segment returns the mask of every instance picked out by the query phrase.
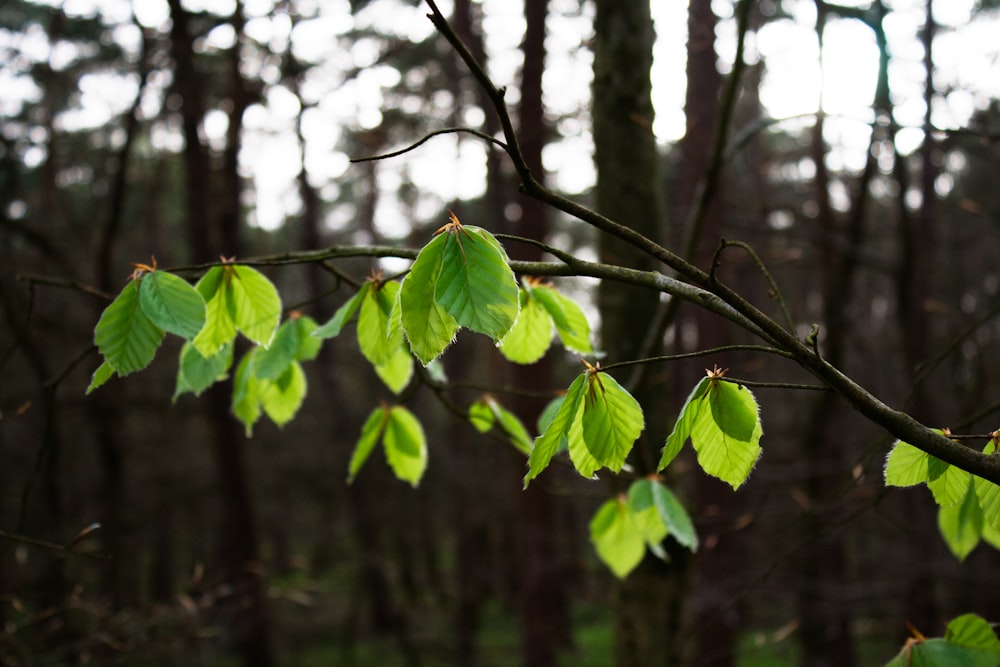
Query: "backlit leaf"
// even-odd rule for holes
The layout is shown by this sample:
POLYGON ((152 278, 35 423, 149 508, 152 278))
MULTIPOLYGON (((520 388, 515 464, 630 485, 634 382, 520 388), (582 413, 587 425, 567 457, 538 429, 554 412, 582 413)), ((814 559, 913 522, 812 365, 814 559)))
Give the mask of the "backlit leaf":
POLYGON ((550 346, 552 337, 552 319, 546 310, 533 298, 526 292, 522 290, 522 304, 520 312, 514 325, 507 333, 499 344, 499 350, 508 359, 516 363, 525 364, 533 363, 542 357, 550 346))
POLYGON ((606 373, 587 371, 588 384, 584 399, 582 422, 584 444, 596 461, 616 472, 620 470, 644 426, 643 412, 637 401, 611 376, 606 373))
POLYGON ((328 321, 316 329, 312 335, 321 338, 331 338, 336 337, 350 320, 358 309, 365 298, 372 285, 372 282, 365 282, 356 294, 341 306, 328 321))
POLYGON ((213 356, 225 345, 233 341, 237 333, 236 324, 224 267, 216 266, 208 270, 197 283, 195 287, 206 303, 206 323, 193 340, 193 344, 204 357, 208 358, 213 356))
POLYGON ((355 446, 349 465, 348 483, 352 482, 382 436, 383 432, 388 421, 389 413, 388 408, 378 407, 369 416, 362 428, 361 434, 355 446))
POLYGON ((970 653, 977 667, 995 667, 1000 664, 1000 642, 991 624, 978 615, 969 613, 956 617, 949 622, 944 636, 945 640, 963 647, 970 653))
POLYGON ((928 463, 929 455, 925 452, 897 439, 887 458, 885 469, 885 486, 895 486, 904 487, 925 483, 928 479, 928 463))
POLYGON ((276 380, 258 380, 259 384, 258 394, 263 410, 276 425, 282 426, 293 418, 301 406, 307 391, 307 384, 305 374, 300 364, 293 361, 276 380))
POLYGON ((94 372, 92 376, 91 382, 85 393, 89 395, 90 393, 98 388, 108 381, 110 378, 115 376, 115 372, 111 365, 105 360, 94 372))
POLYGON ((663 449, 660 461, 657 467, 657 471, 661 470, 668 466, 679 453, 689 438, 694 424, 699 412, 703 407, 702 399, 708 390, 710 380, 706 377, 701 379, 689 395, 682 407, 673 429, 668 437, 663 449))
MULTIPOLYGON (((755 419, 754 426, 746 440, 737 434, 744 434, 743 424, 729 424, 730 428, 724 431, 717 419, 731 417, 735 411, 725 406, 721 411, 712 407, 712 401, 723 402, 735 397, 727 388, 720 391, 720 385, 729 384, 709 377, 709 389, 700 400, 702 405, 691 427, 690 439, 697 455, 698 463, 705 472, 726 482, 736 489, 746 481, 761 453, 759 442, 762 432, 759 419, 755 419)), ((749 394, 749 390, 742 388, 743 392, 749 394)))
POLYGON ((493 427, 496 419, 493 410, 485 398, 472 404, 469 409, 468 416, 470 422, 476 430, 482 433, 488 433, 493 427))
POLYGON ((293 329, 294 329, 298 343, 295 359, 299 361, 309 361, 314 359, 318 356, 322 346, 321 340, 312 334, 318 329, 317 323, 310 316, 299 316, 291 319, 293 329))
POLYGON ((945 542, 954 555, 961 561, 979 544, 983 526, 983 517, 970 476, 967 481, 966 492, 963 499, 960 503, 950 506, 943 506, 939 508, 938 517, 938 527, 945 542))
POLYGON ((261 348, 256 355, 254 373, 258 379, 269 380, 274 380, 283 374, 296 358, 300 343, 300 339, 293 320, 288 320, 280 326, 268 348, 261 348))
POLYGON ((224 379, 233 361, 233 346, 229 344, 225 345, 221 350, 211 357, 206 359, 190 341, 184 344, 179 355, 179 364, 176 385, 173 399, 176 401, 178 397, 184 393, 190 392, 198 396, 206 389, 219 380, 224 379))
POLYGON ((457 321, 435 301, 435 287, 441 271, 445 241, 448 233, 436 237, 422 248, 402 284, 399 295, 399 306, 402 327, 413 352, 422 363, 426 365, 439 356, 452 341, 460 327, 457 321))
POLYGON ((600 558, 618 578, 624 578, 640 563, 645 553, 646 541, 642 532, 630 516, 631 512, 626 501, 622 498, 609 500, 602 504, 593 517, 589 525, 590 538, 600 558))
POLYGON ((363 355, 375 366, 385 365, 398 354, 402 344, 402 332, 397 329, 390 332, 389 323, 390 316, 399 288, 399 282, 389 282, 381 285, 373 285, 362 302, 358 319, 357 338, 363 355))
MULTIPOLYGON (((942 472, 928 482, 927 486, 931 491, 936 502, 943 507, 951 507, 960 504, 966 496, 972 482, 972 474, 943 462, 942 472)), ((939 460, 931 456, 929 463, 939 460)))
POLYGON ((714 421, 721 431, 727 435, 739 441, 749 441, 759 421, 759 410, 756 402, 751 392, 746 388, 737 384, 720 380, 713 382, 710 391, 709 403, 714 421))
POLYGON ((583 311, 578 304, 553 288, 541 285, 533 288, 533 296, 547 311, 551 317, 564 347, 582 354, 592 354, 593 350, 590 340, 590 328, 589 323, 583 311))
POLYGON ((692 551, 697 551, 698 541, 691 517, 670 489, 660 482, 647 478, 635 480, 630 487, 628 495, 629 503, 633 510, 639 512, 653 507, 670 534, 678 543, 692 551))
POLYGON ((252 371, 254 357, 260 348, 253 348, 244 355, 237 367, 233 382, 233 392, 231 406, 232 412, 244 426, 246 436, 250 438, 254 426, 262 414, 260 402, 260 389, 261 381, 257 380, 252 371))
POLYGON ((440 235, 444 240, 440 270, 435 287, 434 299, 459 325, 489 336, 498 342, 513 326, 519 311, 519 290, 513 273, 508 265, 506 254, 495 238, 485 230, 474 226, 466 226, 459 229, 451 229, 440 235))
POLYGON ((421 424, 411 412, 402 406, 395 406, 390 410, 389 418, 384 431, 383 442, 388 463, 397 477, 415 487, 419 484, 427 465, 427 449, 425 436, 421 424))
POLYGON ((164 331, 149 319, 140 306, 139 282, 134 280, 129 282, 109 306, 103 312, 95 328, 94 341, 105 360, 119 377, 144 369, 151 362, 164 337, 164 331))
POLYGON ((586 383, 586 374, 581 372, 570 386, 565 397, 552 421, 539 437, 535 439, 529 458, 529 470, 524 479, 525 487, 546 468, 564 440, 568 438, 570 430, 574 423, 578 424, 586 383))
POLYGON ((885 667, 979 667, 965 648, 940 638, 912 642, 908 642, 892 661, 888 662, 885 667))
POLYGON ((200 293, 185 280, 168 272, 160 271, 152 271, 142 275, 140 282, 140 306, 149 319, 160 328, 189 340, 194 338, 205 324, 206 314, 205 302, 200 293))
POLYGON ((241 265, 226 265, 229 281, 230 298, 233 305, 233 316, 238 330, 251 341, 265 348, 270 345, 281 318, 281 301, 276 288, 264 275, 252 267, 241 265))
POLYGON ((386 363, 375 367, 375 372, 386 386, 395 394, 401 393, 409 383, 413 374, 413 358, 406 346, 398 345, 386 363))

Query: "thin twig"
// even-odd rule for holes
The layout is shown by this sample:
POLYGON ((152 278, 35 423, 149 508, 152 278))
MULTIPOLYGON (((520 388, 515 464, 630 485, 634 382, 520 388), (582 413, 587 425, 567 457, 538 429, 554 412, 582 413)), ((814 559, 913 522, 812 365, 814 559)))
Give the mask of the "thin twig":
POLYGON ((417 141, 401 149, 388 153, 371 156, 352 158, 348 161, 352 163, 360 163, 387 159, 397 157, 413 150, 417 148, 436 136, 448 134, 466 133, 471 134, 497 146, 506 152, 508 148, 504 142, 481 131, 470 128, 460 127, 449 127, 430 132, 417 141))

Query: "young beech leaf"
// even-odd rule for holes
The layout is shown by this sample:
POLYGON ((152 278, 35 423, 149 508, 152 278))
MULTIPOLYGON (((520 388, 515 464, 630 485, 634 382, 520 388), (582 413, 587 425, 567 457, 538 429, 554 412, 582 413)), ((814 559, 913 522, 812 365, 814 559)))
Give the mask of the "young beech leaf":
POLYGON ((237 329, 253 342, 265 348, 269 346, 277 328, 281 317, 281 300, 276 288, 265 276, 252 267, 240 265, 226 265, 229 281, 230 299, 233 309, 233 314, 237 329))
POLYGON ((983 515, 970 478, 967 482, 966 492, 961 503, 951 506, 943 506, 939 508, 938 517, 938 524, 939 530, 946 544, 959 561, 963 561, 966 557, 979 543, 983 527, 983 515))
POLYGON ((602 504, 593 517, 589 525, 590 537, 599 557, 612 571, 618 578, 625 578, 641 561, 646 549, 646 539, 633 517, 625 498, 610 499, 602 504))
POLYGON ((307 361, 314 360, 318 356, 322 346, 321 340, 317 337, 313 336, 313 332, 318 328, 317 322, 308 316, 293 317, 290 321, 295 333, 298 343, 296 348, 295 359, 299 361, 307 361))
POLYGON ((91 382, 86 391, 88 395, 108 381, 110 378, 115 376, 115 372, 111 365, 105 360, 94 372, 92 376, 91 382))
MULTIPOLYGON (((972 485, 972 474, 943 462, 941 473, 927 483, 928 488, 930 489, 937 504, 943 507, 953 507, 963 502, 969 489, 972 485)), ((941 461, 933 457, 933 461, 941 461)))
POLYGON ((637 401, 612 377, 606 373, 588 370, 582 420, 583 441, 589 452, 598 463, 616 472, 620 471, 634 444, 644 427, 644 420, 642 410, 637 401))
POLYGON ((717 381, 711 386, 709 403, 714 422, 723 433, 739 441, 749 441, 759 421, 759 410, 756 402, 750 391, 741 385, 723 381, 717 381))
POLYGON ((219 380, 224 379, 233 361, 233 344, 227 344, 213 356, 208 358, 203 357, 194 345, 189 341, 182 347, 179 357, 179 366, 173 400, 176 402, 180 395, 190 392, 198 396, 206 389, 219 380))
POLYGON ((162 271, 152 271, 142 275, 140 281, 140 304, 144 313, 160 328, 189 340, 193 339, 205 325, 206 311, 205 301, 199 292, 186 281, 170 273, 162 271))
POLYGON ((451 343, 460 327, 456 320, 440 305, 435 301, 435 287, 441 272, 444 247, 448 234, 437 236, 422 248, 400 288, 398 305, 402 327, 413 352, 424 365, 430 364, 451 343))
POLYGON ((357 442, 349 464, 348 483, 352 483, 360 469, 367 459, 382 436, 389 417, 389 408, 383 406, 375 409, 369 416, 362 428, 361 434, 357 442))
POLYGON ((260 390, 261 381, 257 380, 252 371, 254 357, 260 348, 253 348, 244 355, 237 367, 233 382, 233 392, 231 404, 231 411, 244 426, 246 436, 251 437, 254 424, 258 421, 261 415, 260 390))
POLYGON ((299 362, 292 362, 276 380, 260 380, 258 394, 263 410, 276 425, 282 426, 293 418, 301 406, 307 393, 307 384, 305 374, 299 362))
POLYGON ((930 457, 927 453, 898 439, 894 444, 887 458, 884 473, 886 486, 894 486, 905 487, 927 482, 929 478, 928 467, 928 461, 930 457))
POLYGON ((954 618, 948 624, 944 637, 949 642, 965 647, 977 660, 977 667, 981 664, 994 667, 1000 663, 1000 642, 991 624, 978 615, 969 613, 954 618))
POLYGON ((568 439, 571 428, 574 424, 578 424, 586 383, 586 373, 581 373, 570 386, 565 397, 551 422, 545 430, 535 440, 529 458, 529 470, 524 479, 525 487, 547 467, 562 443, 568 439))
POLYGON ((337 336, 354 315, 367 295, 372 286, 372 282, 365 282, 354 296, 335 311, 334 315, 329 320, 314 331, 312 335, 321 338, 332 338, 337 336))
POLYGON ((640 512, 649 508, 653 507, 670 535, 680 544, 693 552, 697 550, 698 542, 697 536, 690 516, 676 496, 663 484, 650 478, 638 479, 629 487, 628 500, 633 511, 640 512))
POLYGON ((387 362, 381 365, 375 366, 375 372, 382 381, 393 393, 398 395, 409 383, 413 374, 413 359, 408 349, 402 345, 399 345, 387 362))
POLYGON ((129 282, 109 306, 103 312, 95 328, 94 340, 105 360, 119 377, 144 369, 152 360, 165 335, 164 330, 157 326, 143 311, 140 305, 139 288, 139 281, 134 280, 129 282))
POLYGON ((718 420, 738 411, 729 407, 715 409, 710 405, 713 400, 721 402, 732 400, 753 400, 748 389, 740 388, 745 396, 737 396, 727 389, 720 390, 719 385, 729 385, 725 381, 709 378, 709 389, 700 400, 702 406, 692 424, 690 437, 699 464, 705 472, 726 482, 736 489, 745 482, 761 453, 759 442, 762 432, 759 420, 755 420, 754 427, 746 439, 735 434, 744 432, 730 423, 728 429, 723 429, 718 420))
POLYGON ((280 326, 268 348, 262 348, 257 352, 254 364, 254 373, 257 378, 263 380, 275 380, 282 375, 295 360, 299 347, 299 337, 293 320, 288 320, 280 326))
POLYGON ((521 309, 516 322, 500 342, 499 350, 507 359, 516 363, 525 364, 533 363, 542 357, 551 345, 553 320, 546 310, 527 291, 521 290, 521 309))
POLYGON ((403 344, 402 333, 399 329, 389 330, 390 315, 399 290, 399 282, 389 282, 381 285, 373 285, 362 302, 358 318, 357 339, 363 355, 375 366, 385 365, 397 354, 403 344))
POLYGON ((488 402, 488 399, 484 398, 472 404, 469 409, 468 414, 468 418, 470 422, 477 431, 481 433, 487 433, 492 429, 496 420, 494 412, 488 402))
POLYGON ((519 289, 505 252, 495 238, 485 230, 474 226, 450 226, 442 235, 444 239, 440 272, 435 285, 434 299, 459 325, 489 336, 498 342, 513 326, 519 311, 519 289))
POLYGON ((535 299, 550 315, 564 347, 582 354, 592 354, 593 350, 590 340, 590 326, 583 311, 578 304, 551 287, 540 285, 532 288, 532 293, 535 299))
POLYGON ((411 412, 402 406, 395 406, 390 409, 388 421, 384 429, 383 443, 387 460, 394 473, 400 480, 408 482, 416 488, 427 466, 427 449, 425 436, 421 424, 411 412))
MULTIPOLYGON (((974 477, 975 490, 986 524, 996 531, 1000 531, 1000 486, 980 477, 974 477)), ((984 454, 996 454, 996 448, 992 441, 987 443, 984 449, 984 454)))
POLYGON ((472 405, 469 410, 469 420, 478 431, 485 433, 491 430, 495 424, 498 424, 513 446, 526 455, 530 454, 532 443, 532 438, 518 417, 504 408, 492 396, 487 396, 472 405))
POLYGON ((685 443, 689 438, 697 416, 703 405, 702 400, 709 388, 709 378, 704 377, 695 386, 682 407, 675 425, 664 446, 657 471, 661 470, 668 466, 679 453, 685 443))
POLYGON ((227 281, 225 267, 215 266, 208 270, 194 287, 202 296, 206 304, 206 322, 198 334, 193 340, 193 344, 205 358, 213 357, 222 347, 235 339, 237 331, 227 281))
POLYGON ((551 400, 542 411, 538 418, 536 425, 539 433, 544 432, 557 414, 560 407, 565 399, 565 395, 560 395, 551 400))
POLYGON ((925 639, 921 638, 908 640, 902 649, 885 667, 980 667, 968 650, 961 646, 941 638, 925 639))

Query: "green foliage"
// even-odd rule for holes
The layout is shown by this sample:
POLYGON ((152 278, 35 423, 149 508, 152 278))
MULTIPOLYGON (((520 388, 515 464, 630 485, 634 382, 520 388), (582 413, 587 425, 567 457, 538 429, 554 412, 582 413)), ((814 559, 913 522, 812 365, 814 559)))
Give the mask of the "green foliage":
POLYGON ((427 465, 427 452, 426 439, 420 422, 409 410, 401 406, 383 406, 373 411, 363 426, 349 464, 349 482, 354 479, 381 438, 387 461, 397 478, 416 487, 422 477, 427 465))
POLYGON ((526 485, 547 467, 553 456, 564 447, 568 448, 573 465, 582 476, 591 477, 600 467, 607 467, 616 472, 620 470, 644 426, 642 410, 637 401, 613 378, 595 367, 590 367, 575 379, 555 414, 541 435, 536 439, 529 458, 529 470, 524 480, 526 485))
POLYGON ((630 506, 634 511, 639 512, 653 507, 668 533, 681 545, 693 551, 697 550, 698 540, 691 517, 678 499, 669 488, 657 479, 653 478, 644 478, 634 481, 628 490, 628 498, 630 506))
POLYGON ((251 267, 229 263, 209 269, 195 287, 206 302, 206 323, 193 341, 199 352, 207 358, 216 354, 224 345, 233 341, 238 332, 254 343, 262 347, 269 347, 277 329, 281 315, 281 300, 275 287, 263 274, 251 267))
POLYGON ((233 362, 233 343, 228 343, 212 357, 205 358, 191 342, 187 341, 182 348, 179 357, 179 365, 173 400, 176 401, 182 394, 190 392, 198 396, 211 385, 225 378, 233 362))
POLYGON ((599 557, 612 571, 618 578, 624 578, 641 562, 646 548, 646 538, 624 496, 608 500, 601 505, 591 520, 589 527, 591 541, 599 557))
POLYGON ((989 623, 975 614, 966 614, 950 620, 943 638, 927 638, 914 630, 914 637, 908 639, 901 650, 885 667, 997 667, 1000 663, 1000 640, 989 623))
POLYGON ((724 372, 716 368, 696 385, 682 408, 674 427, 664 446, 658 470, 665 468, 678 454, 686 441, 690 439, 696 452, 698 463, 705 472, 726 482, 736 489, 746 481, 761 453, 759 442, 762 432, 756 400, 746 387, 723 380, 724 372))
MULTIPOLYGON (((956 558, 963 560, 982 541, 1000 549, 1000 486, 948 464, 902 441, 896 441, 887 458, 885 469, 885 482, 887 486, 913 486, 926 483, 939 507, 938 525, 941 536, 956 558)), ((997 450, 992 440, 986 446, 983 453, 992 454, 997 450)), ((948 431, 938 430, 946 436, 948 431)))
POLYGON ((468 415, 470 423, 481 433, 489 432, 497 424, 513 446, 524 454, 529 456, 532 445, 532 438, 519 418, 499 404, 493 396, 486 395, 470 406, 468 415))
POLYGON ((527 279, 520 292, 521 311, 514 325, 500 343, 500 351, 508 359, 516 363, 527 364, 535 362, 543 356, 551 344, 553 326, 566 348, 582 354, 591 354, 593 350, 590 344, 590 327, 582 310, 578 305, 549 286, 540 285, 536 280, 527 279))
MULTIPOLYGON (((165 335, 163 330, 150 319, 141 304, 139 280, 131 280, 103 313, 95 329, 94 340, 106 363, 118 376, 124 376, 143 369, 150 364, 165 335)), ((101 375, 106 380, 108 376, 105 370, 101 375)))
POLYGON ((165 331, 189 340, 194 338, 205 324, 205 302, 197 290, 184 280, 167 272, 161 271, 153 271, 143 274, 139 280, 140 286, 140 301, 143 311, 153 323, 165 331))

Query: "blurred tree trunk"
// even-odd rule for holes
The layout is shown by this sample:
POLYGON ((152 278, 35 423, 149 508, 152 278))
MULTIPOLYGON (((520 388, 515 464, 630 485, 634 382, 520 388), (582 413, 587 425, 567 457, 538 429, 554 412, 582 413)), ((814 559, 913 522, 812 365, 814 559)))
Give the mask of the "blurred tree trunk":
MULTIPOLYGON (((654 35, 648 0, 600 0, 596 3, 593 108, 598 211, 627 224, 654 240, 662 237, 663 210, 658 155, 652 130, 653 112, 650 95, 650 72, 654 35)), ((666 545, 673 560, 669 565, 649 555, 616 589, 615 664, 620 667, 680 664, 682 609, 688 582, 689 558, 671 539, 666 545)), ((658 310, 659 296, 650 291, 604 282, 599 287, 598 302, 601 315, 602 344, 610 362, 638 357, 642 341, 658 310)), ((648 424, 630 460, 639 476, 655 470, 659 445, 650 435, 664 432, 663 388, 654 388, 653 374, 646 374, 640 387, 629 387, 643 407, 648 424)), ((601 236, 600 261, 640 269, 653 269, 653 261, 620 241, 601 236)))
MULTIPOLYGON (((220 255, 231 257, 241 253, 240 231, 241 221, 240 195, 242 187, 238 172, 238 159, 243 113, 249 103, 247 84, 239 71, 240 41, 238 37, 228 56, 226 72, 230 105, 229 125, 221 172, 213 171, 209 155, 199 137, 199 129, 206 107, 203 96, 204 82, 195 66, 194 40, 189 25, 190 16, 178 0, 169 0, 172 24, 171 36, 177 86, 182 98, 182 113, 185 142, 185 201, 189 244, 195 261, 210 261, 220 255), (218 186, 213 197, 212 183, 218 186)), ((232 381, 216 383, 204 396, 212 431, 211 445, 217 483, 222 503, 220 546, 221 575, 232 588, 232 594, 224 603, 231 614, 229 621, 232 642, 245 667, 270 667, 275 664, 267 602, 258 550, 258 539, 247 477, 244 446, 246 442, 239 425, 229 413, 232 381)), ((242 5, 237 1, 231 21, 237 36, 242 35, 243 22, 242 5)))
MULTIPOLYGON (((559 529, 555 521, 555 503, 549 486, 551 475, 526 488, 519 496, 517 505, 520 621, 522 634, 522 664, 526 667, 554 667, 559 647, 568 647, 572 642, 564 562, 559 549, 559 529)), ((519 137, 525 160, 533 176, 543 185, 547 182, 541 155, 550 134, 544 113, 542 82, 546 56, 545 25, 549 9, 547 0, 525 2, 526 28, 522 46, 521 98, 518 111, 519 137)), ((520 236, 545 242, 549 229, 548 210, 539 201, 521 197, 521 214, 516 231, 520 236)), ((513 386, 537 389, 552 386, 554 370, 551 356, 547 355, 532 365, 514 365, 511 369, 513 386)), ((510 407, 529 428, 536 423, 541 407, 538 401, 514 396, 510 407)), ((541 261, 541 252, 534 246, 524 244, 518 248, 518 256, 529 261, 541 261)))

